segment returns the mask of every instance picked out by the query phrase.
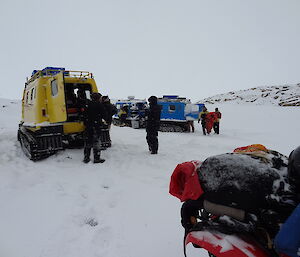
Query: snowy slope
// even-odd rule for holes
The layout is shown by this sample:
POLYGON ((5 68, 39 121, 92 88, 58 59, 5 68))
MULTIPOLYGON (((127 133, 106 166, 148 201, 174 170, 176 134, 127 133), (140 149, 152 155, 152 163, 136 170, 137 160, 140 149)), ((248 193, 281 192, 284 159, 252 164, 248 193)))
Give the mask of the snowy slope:
POLYGON ((258 105, 268 105, 291 106, 300 106, 300 84, 295 85, 273 86, 260 87, 237 91, 216 95, 199 101, 199 103, 205 103, 214 104, 218 103, 231 102, 239 104, 252 103, 258 105))
MULTIPOLYGON (((11 257, 120 257, 183 257, 182 244, 183 230, 180 224, 180 201, 168 194, 168 186, 171 173, 178 163, 194 159, 203 160, 211 155, 232 151, 236 147, 256 143, 261 143, 286 155, 299 144, 300 118, 300 108, 269 106, 218 104, 222 115, 220 135, 203 136, 197 123, 195 133, 159 133, 160 146, 158 155, 149 155, 145 140, 145 130, 136 130, 129 128, 112 127, 111 135, 113 142, 112 148, 104 151, 102 155, 107 161, 103 164, 82 164, 82 150, 65 150, 43 161, 31 162, 23 154, 16 139, 16 133, 20 116, 20 102, 11 101, 0 99, 0 247, 0 256, 11 257)), ((205 251, 188 247, 188 257, 208 256, 205 251)), ((209 110, 216 106, 207 105, 209 110)))

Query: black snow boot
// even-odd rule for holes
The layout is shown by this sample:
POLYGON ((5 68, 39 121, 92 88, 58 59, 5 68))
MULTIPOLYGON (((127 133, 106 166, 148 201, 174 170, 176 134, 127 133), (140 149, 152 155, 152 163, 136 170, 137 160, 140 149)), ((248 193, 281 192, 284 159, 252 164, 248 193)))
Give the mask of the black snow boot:
POLYGON ((157 154, 158 152, 158 141, 156 137, 151 147, 151 154, 157 154))
POLYGON ((105 161, 105 159, 98 158, 100 159, 94 159, 94 163, 104 163, 105 161))
POLYGON ((100 151, 94 150, 94 163, 101 163, 105 162, 105 159, 101 159, 100 156, 100 151))
POLYGON ((86 163, 90 162, 90 158, 91 148, 85 148, 84 151, 84 157, 83 162, 86 163))

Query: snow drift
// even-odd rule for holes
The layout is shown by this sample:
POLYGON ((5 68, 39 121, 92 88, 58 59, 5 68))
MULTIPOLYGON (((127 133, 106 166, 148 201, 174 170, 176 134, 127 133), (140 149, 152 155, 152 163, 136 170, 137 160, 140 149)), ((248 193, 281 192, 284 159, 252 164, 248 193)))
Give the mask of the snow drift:
MULTIPOLYGON (((36 162, 29 161, 24 155, 17 140, 17 131, 21 113, 20 101, 0 100, 0 203, 1 207, 0 218, 0 256, 11 257, 55 257, 59 256, 70 257, 137 257, 141 256, 148 257, 181 257, 183 232, 180 223, 180 201, 167 193, 171 174, 178 163, 193 160, 204 160, 210 156, 233 151, 236 147, 259 143, 287 155, 299 144, 300 120, 294 117, 300 117, 300 108, 288 107, 222 104, 218 105, 222 115, 220 126, 220 135, 203 136, 200 125, 196 124, 196 133, 159 133, 159 155, 150 155, 147 148, 145 130, 137 130, 125 127, 111 127, 112 148, 103 152, 101 156, 107 160, 104 164, 82 164, 83 153, 82 149, 67 149, 45 160, 36 162)), ((188 257, 208 256, 206 252, 188 247, 188 257)), ((216 106, 207 105, 209 110, 216 106)))

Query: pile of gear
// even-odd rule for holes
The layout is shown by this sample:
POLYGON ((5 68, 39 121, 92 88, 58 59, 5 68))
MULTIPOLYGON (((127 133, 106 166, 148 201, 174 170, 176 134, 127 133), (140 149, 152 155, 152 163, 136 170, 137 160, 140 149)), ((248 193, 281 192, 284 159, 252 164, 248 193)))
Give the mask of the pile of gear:
POLYGON ((184 202, 181 209, 181 222, 187 236, 191 231, 198 230, 218 231, 227 234, 245 234, 254 238, 266 249, 271 256, 278 256, 274 246, 274 239, 280 229, 280 225, 284 223, 294 210, 300 201, 300 147, 294 150, 289 158, 276 151, 268 149, 262 145, 256 144, 235 149, 232 153, 227 153, 209 157, 203 162, 195 161, 187 162, 177 165, 172 175, 170 183, 170 193, 184 202))

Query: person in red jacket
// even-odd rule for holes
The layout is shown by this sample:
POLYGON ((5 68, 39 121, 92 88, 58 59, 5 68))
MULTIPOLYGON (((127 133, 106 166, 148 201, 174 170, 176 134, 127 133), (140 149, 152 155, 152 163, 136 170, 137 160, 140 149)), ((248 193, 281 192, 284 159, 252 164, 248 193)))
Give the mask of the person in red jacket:
POLYGON ((217 116, 215 112, 211 112, 207 113, 207 114, 205 118, 206 122, 205 121, 205 126, 207 134, 210 134, 213 128, 214 124, 214 123, 217 119, 217 116))

